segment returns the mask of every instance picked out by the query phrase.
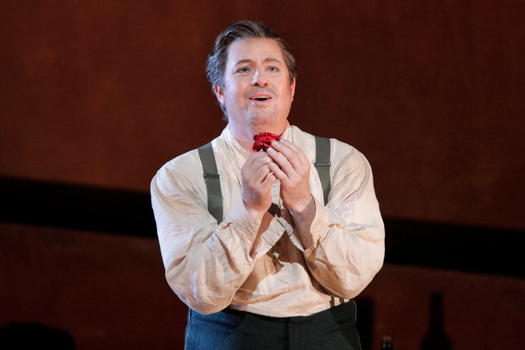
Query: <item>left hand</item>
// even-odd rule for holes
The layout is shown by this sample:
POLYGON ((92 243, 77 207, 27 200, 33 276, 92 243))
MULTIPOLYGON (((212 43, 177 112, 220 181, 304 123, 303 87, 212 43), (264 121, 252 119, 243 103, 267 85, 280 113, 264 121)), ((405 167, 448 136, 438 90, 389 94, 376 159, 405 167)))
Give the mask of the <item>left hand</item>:
POLYGON ((269 164, 270 169, 281 183, 280 194, 285 206, 293 212, 298 213, 304 212, 313 200, 309 187, 309 176, 311 165, 304 153, 296 146, 287 140, 281 139, 281 141, 272 141, 272 148, 267 149, 267 154, 272 158, 273 162, 269 164))

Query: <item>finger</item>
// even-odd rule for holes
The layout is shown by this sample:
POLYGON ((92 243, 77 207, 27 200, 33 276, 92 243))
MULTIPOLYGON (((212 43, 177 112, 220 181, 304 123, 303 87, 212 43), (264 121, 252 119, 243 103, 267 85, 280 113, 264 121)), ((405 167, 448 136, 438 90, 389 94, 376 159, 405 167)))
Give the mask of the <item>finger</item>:
POLYGON ((258 170, 263 167, 268 165, 271 162, 273 162, 271 158, 268 155, 264 154, 259 156, 251 158, 252 159, 247 160, 244 167, 243 166, 243 171, 246 175, 248 178, 255 179, 257 175, 256 175, 258 170))
POLYGON ((305 161, 307 161, 306 157, 302 151, 296 146, 290 142, 285 140, 280 141, 276 141, 272 142, 272 147, 274 148, 286 157, 294 169, 305 166, 305 161))
POLYGON ((252 159, 252 163, 251 163, 254 168, 258 168, 262 166, 271 162, 272 162, 272 159, 264 152, 258 152, 257 156, 252 159))
POLYGON ((270 172, 270 168, 268 164, 262 166, 255 172, 255 176, 254 179, 256 184, 258 184, 262 183, 265 178, 270 172))
POLYGON ((283 183, 288 182, 289 178, 289 176, 275 163, 270 163, 269 166, 270 171, 274 174, 273 175, 283 183))
POLYGON ((286 146, 296 154, 297 158, 301 160, 304 164, 310 164, 310 162, 301 148, 289 141, 284 139, 281 139, 279 142, 283 143, 286 146))
POLYGON ((246 163, 251 164, 255 164, 262 161, 263 159, 268 158, 269 158, 267 154, 264 152, 255 152, 251 154, 250 154, 246 161, 246 163))
POLYGON ((289 159, 279 152, 271 148, 267 150, 268 154, 273 160, 280 168, 283 171, 288 175, 286 176, 293 176, 295 172, 295 171, 292 165, 289 160, 289 159))
POLYGON ((273 184, 277 179, 275 175, 271 172, 269 172, 261 184, 261 185, 265 191, 266 190, 272 186, 273 184))

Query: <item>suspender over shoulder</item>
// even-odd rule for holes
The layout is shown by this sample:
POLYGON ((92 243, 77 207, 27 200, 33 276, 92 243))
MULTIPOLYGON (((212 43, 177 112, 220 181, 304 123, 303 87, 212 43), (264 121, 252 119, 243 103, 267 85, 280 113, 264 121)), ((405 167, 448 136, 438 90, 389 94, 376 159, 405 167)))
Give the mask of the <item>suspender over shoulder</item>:
POLYGON ((330 159, 330 155, 331 151, 330 146, 330 139, 323 137, 315 136, 316 146, 316 160, 314 164, 319 176, 321 183, 323 191, 324 203, 326 205, 328 201, 328 196, 330 192, 331 188, 330 175, 330 168, 331 164, 330 159))
POLYGON ((203 169, 203 175, 205 180, 207 192, 207 198, 208 210, 217 221, 217 224, 221 222, 223 218, 222 195, 219 176, 212 145, 211 142, 198 149, 203 169))
MULTIPOLYGON (((198 149, 203 169, 203 175, 205 180, 207 192, 207 197, 208 210, 219 224, 223 218, 222 194, 221 192, 220 181, 212 145, 211 142, 198 149)), ((330 175, 330 152, 330 139, 322 137, 315 136, 316 148, 316 159, 314 164, 319 176, 323 190, 324 204, 328 203, 328 196, 331 188, 330 175)))

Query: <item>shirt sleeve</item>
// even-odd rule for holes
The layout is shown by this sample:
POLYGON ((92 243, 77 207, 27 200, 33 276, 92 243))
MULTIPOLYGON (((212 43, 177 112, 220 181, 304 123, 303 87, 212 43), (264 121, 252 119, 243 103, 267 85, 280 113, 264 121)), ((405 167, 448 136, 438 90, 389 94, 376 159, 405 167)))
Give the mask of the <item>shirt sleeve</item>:
POLYGON ((326 207, 315 198, 316 213, 312 222, 310 230, 315 243, 314 247, 304 251, 305 260, 314 278, 325 288, 336 296, 351 299, 360 293, 370 282, 382 266, 384 257, 384 227, 374 189, 372 172, 369 164, 365 157, 360 152, 348 145, 339 143, 340 148, 343 144, 346 151, 343 156, 334 155, 331 163, 336 165, 332 173, 332 186, 326 207), (337 158, 341 160, 336 163, 337 158))
POLYGON ((157 227, 157 231, 168 284, 181 300, 191 308, 205 314, 220 311, 230 304, 236 292, 253 270, 254 260, 250 253, 261 222, 253 218, 247 211, 241 201, 219 225, 208 211, 205 204, 206 198, 196 184, 195 176, 202 176, 202 170, 189 174, 191 167, 185 166, 163 166, 151 181, 151 199, 157 227), (184 173, 179 169, 184 168, 184 173))

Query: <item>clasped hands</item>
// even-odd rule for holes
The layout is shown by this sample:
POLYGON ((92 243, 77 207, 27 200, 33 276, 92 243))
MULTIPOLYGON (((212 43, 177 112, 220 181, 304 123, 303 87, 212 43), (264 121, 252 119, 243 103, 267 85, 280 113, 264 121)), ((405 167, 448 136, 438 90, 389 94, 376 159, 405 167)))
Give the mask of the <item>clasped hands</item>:
POLYGON ((296 145, 282 138, 280 141, 272 141, 272 147, 265 152, 255 152, 250 154, 241 170, 243 193, 243 202, 247 210, 256 218, 262 218, 272 203, 271 188, 277 179, 281 182, 280 195, 286 208, 290 210, 292 214, 302 214, 313 206, 313 199, 309 187, 309 176, 311 165, 303 152, 296 145))

